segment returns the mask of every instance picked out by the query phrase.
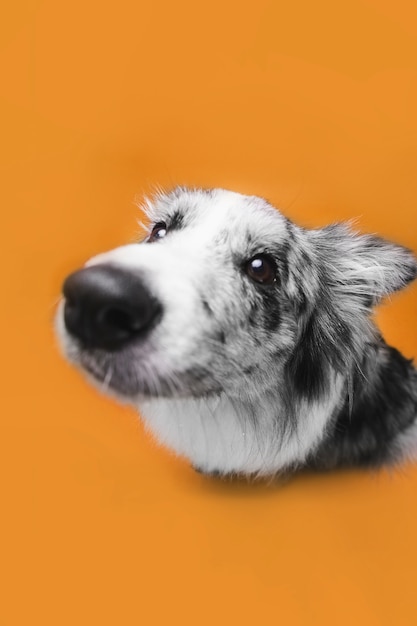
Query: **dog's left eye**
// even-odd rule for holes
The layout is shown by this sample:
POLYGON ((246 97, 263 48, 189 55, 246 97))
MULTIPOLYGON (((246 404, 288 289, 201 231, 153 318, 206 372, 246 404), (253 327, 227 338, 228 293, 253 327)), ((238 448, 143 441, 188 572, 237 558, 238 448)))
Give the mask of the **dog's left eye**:
POLYGON ((249 277, 256 282, 268 285, 273 284, 276 280, 276 272, 277 270, 276 265, 273 259, 267 255, 259 254, 250 259, 244 266, 244 270, 249 277))
POLYGON ((165 222, 159 222, 153 226, 151 233, 148 239, 148 242, 152 242, 157 241, 165 237, 167 233, 167 226, 165 222))

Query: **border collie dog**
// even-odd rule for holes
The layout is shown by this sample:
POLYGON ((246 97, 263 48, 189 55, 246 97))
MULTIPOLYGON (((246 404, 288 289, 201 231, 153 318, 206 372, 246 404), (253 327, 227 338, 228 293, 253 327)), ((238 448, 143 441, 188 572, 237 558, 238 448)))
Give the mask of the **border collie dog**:
POLYGON ((148 429, 162 443, 189 460, 196 469, 206 474, 268 476, 301 468, 374 467, 417 455, 417 370, 396 349, 385 344, 372 319, 372 307, 382 299, 417 277, 417 260, 409 250, 375 236, 356 234, 345 223, 311 230, 297 226, 264 200, 219 189, 207 190, 178 188, 144 203, 149 223, 145 240, 97 256, 65 280, 56 322, 59 339, 65 356, 88 376, 100 389, 138 408, 148 429))

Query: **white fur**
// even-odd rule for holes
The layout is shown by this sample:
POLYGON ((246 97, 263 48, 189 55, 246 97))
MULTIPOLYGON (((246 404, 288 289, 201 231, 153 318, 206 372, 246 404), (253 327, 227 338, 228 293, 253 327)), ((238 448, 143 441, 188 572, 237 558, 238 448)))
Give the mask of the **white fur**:
POLYGON ((219 471, 223 473, 237 472, 262 476, 273 474, 290 466, 302 464, 308 454, 312 452, 323 436, 329 416, 336 407, 343 382, 341 377, 336 378, 331 396, 324 403, 313 405, 304 403, 299 407, 295 429, 283 434, 277 431, 275 417, 283 408, 276 405, 276 399, 272 399, 268 402, 267 398, 256 407, 255 412, 248 413, 246 402, 231 402, 223 393, 219 398, 201 399, 156 399, 141 401, 138 407, 147 427, 155 436, 157 440, 173 450, 179 455, 188 458, 197 467, 207 472, 219 471))

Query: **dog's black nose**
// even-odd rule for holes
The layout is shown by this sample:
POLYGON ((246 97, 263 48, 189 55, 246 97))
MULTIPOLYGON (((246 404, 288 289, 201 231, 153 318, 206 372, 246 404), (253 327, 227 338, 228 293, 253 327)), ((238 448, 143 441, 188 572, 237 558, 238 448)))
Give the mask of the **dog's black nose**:
POLYGON ((128 271, 109 265, 96 265, 73 273, 64 281, 63 292, 65 298, 64 315, 65 325, 69 333, 79 339, 85 347, 109 350, 117 350, 146 332, 155 324, 161 312, 161 306, 145 287, 141 279, 128 271))

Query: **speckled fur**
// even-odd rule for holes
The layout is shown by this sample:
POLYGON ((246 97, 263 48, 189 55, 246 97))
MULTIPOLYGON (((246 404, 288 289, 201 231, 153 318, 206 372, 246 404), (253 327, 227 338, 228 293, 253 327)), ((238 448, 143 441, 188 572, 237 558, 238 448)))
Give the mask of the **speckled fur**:
POLYGON ((126 245, 94 258, 88 264, 110 264, 140 276, 164 310, 160 323, 146 336, 117 352, 86 348, 65 330, 61 305, 57 317, 57 329, 65 355, 82 369, 101 389, 137 407, 156 438, 206 473, 270 475, 303 467, 330 469, 341 466, 379 466, 414 454, 417 437, 417 374, 411 363, 383 341, 372 320, 372 307, 389 294, 404 287, 417 275, 416 259, 409 250, 374 236, 356 234, 345 224, 336 224, 323 229, 307 230, 295 225, 264 200, 221 190, 178 189, 145 202, 149 224, 166 221, 168 234, 159 242, 126 245), (244 262, 260 252, 272 256, 277 266, 277 281, 271 285, 257 285, 243 272, 244 262))

